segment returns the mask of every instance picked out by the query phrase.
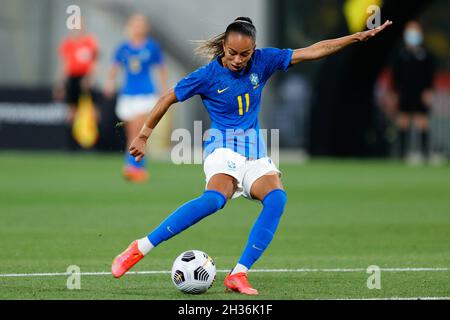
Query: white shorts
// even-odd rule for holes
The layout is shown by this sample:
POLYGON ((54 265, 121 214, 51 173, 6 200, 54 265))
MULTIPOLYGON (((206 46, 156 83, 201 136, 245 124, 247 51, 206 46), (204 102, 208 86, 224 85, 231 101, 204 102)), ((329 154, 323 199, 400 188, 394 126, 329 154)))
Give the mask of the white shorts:
POLYGON ((265 157, 254 160, 250 160, 238 153, 226 148, 218 148, 208 155, 204 162, 204 170, 206 178, 206 186, 213 175, 221 173, 229 175, 235 178, 238 184, 236 192, 233 194, 232 198, 236 198, 242 195, 248 199, 252 199, 250 191, 253 183, 259 178, 270 172, 277 172, 280 177, 281 173, 269 157, 265 157))
POLYGON ((117 102, 116 107, 116 114, 119 119, 123 121, 129 121, 138 116, 148 114, 153 108, 158 100, 158 96, 154 94, 145 94, 141 95, 120 95, 117 102))

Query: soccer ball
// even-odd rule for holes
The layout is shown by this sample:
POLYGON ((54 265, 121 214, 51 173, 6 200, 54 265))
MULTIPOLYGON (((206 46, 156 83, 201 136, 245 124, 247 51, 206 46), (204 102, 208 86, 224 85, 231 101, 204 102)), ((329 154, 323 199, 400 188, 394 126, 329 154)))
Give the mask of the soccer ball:
POLYGON ((198 250, 189 250, 180 254, 174 261, 171 273, 171 277, 174 284, 179 290, 185 293, 198 294, 206 292, 213 284, 216 277, 216 268, 214 260, 205 253, 198 250))

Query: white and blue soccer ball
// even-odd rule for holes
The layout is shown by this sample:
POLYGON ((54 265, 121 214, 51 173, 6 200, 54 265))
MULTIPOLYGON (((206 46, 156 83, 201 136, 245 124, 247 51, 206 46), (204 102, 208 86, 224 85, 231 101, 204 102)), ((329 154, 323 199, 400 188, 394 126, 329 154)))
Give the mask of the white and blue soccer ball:
POLYGON ((216 268, 214 260, 204 252, 197 250, 189 250, 180 254, 174 261, 171 273, 171 277, 174 284, 179 290, 185 293, 198 294, 206 292, 214 283, 216 276, 216 268))

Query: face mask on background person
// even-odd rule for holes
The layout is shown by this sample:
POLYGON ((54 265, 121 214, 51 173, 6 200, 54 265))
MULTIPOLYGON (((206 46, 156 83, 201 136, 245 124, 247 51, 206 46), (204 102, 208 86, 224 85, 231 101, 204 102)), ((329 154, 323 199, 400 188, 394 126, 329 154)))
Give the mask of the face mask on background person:
POLYGON ((423 36, 421 32, 413 29, 409 29, 411 30, 406 30, 404 34, 404 40, 406 44, 411 46, 416 47, 421 45, 423 41, 423 36))

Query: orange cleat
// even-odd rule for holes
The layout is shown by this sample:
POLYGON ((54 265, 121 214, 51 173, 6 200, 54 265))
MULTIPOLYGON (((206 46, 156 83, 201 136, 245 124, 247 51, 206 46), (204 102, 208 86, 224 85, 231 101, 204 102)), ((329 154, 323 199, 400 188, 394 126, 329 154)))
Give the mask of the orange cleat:
POLYGON ((253 295, 258 295, 258 291, 256 289, 252 288, 248 281, 247 274, 243 272, 239 273, 237 273, 233 275, 228 274, 225 278, 224 283, 225 286, 228 291, 233 291, 238 292, 242 294, 253 295))
POLYGON ((125 178, 131 182, 137 183, 141 183, 145 182, 149 180, 149 175, 145 169, 138 168, 131 166, 126 166, 123 171, 123 174, 125 178))
POLYGON ((127 249, 116 257, 113 261, 111 271, 114 277, 117 278, 121 277, 124 274, 133 266, 143 258, 144 256, 138 248, 138 244, 137 239, 131 243, 127 249))

